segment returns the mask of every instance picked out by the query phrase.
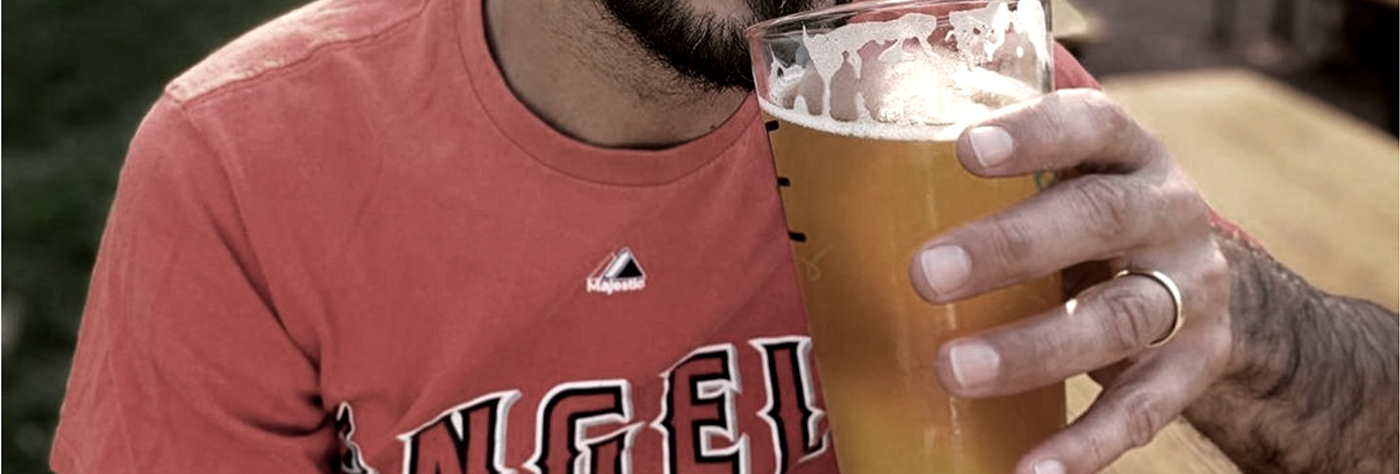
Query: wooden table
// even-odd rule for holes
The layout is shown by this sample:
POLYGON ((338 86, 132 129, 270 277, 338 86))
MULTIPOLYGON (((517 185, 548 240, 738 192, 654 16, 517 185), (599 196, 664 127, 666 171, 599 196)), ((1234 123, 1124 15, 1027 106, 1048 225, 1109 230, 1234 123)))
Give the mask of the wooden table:
MULTIPOLYGON (((1164 141, 1213 207, 1246 229, 1280 260, 1315 284, 1335 293, 1363 296, 1395 309, 1400 282, 1397 276, 1400 221, 1396 216, 1400 173, 1400 144, 1392 137, 1271 80, 1243 70, 1228 69, 1109 78, 1104 81, 1105 90, 1135 118, 1164 141)), ((1212 444, 1179 418, 1145 447, 1129 452, 1104 473, 1238 473, 1237 468, 1212 444)), ((1097 385, 1081 375, 1068 383, 1070 413, 1081 413, 1099 392, 1097 385)))
POLYGON ((1318 286, 1334 293, 1363 297, 1395 309, 1400 302, 1400 279, 1396 263, 1400 261, 1400 196, 1400 144, 1390 135, 1265 77, 1244 70, 1230 69, 1114 78, 1105 81, 1105 90, 1145 127, 1155 132, 1167 145, 1213 207, 1248 231, 1278 259, 1318 286))

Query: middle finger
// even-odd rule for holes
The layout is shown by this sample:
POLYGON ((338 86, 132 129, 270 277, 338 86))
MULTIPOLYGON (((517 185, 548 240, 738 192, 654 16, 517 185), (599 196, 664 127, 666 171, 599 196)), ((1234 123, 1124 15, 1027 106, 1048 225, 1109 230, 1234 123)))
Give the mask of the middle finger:
POLYGON ((955 301, 1021 281, 1042 276, 1085 261, 1112 259, 1129 250, 1174 237, 1180 226, 1171 224, 1189 219, 1182 214, 1196 211, 1189 202, 1191 193, 1165 186, 1155 186, 1133 175, 1089 175, 1062 182, 1001 212, 958 228, 925 244, 910 266, 911 281, 921 296, 934 303, 955 301))

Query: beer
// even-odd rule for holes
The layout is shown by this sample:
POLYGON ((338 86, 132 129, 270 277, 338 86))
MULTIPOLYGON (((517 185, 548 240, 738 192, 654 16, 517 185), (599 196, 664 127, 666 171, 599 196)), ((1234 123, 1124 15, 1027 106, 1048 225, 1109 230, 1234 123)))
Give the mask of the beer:
POLYGON ((936 379, 934 364, 939 346, 946 341, 1049 309, 1061 301, 1058 276, 1048 277, 952 304, 934 305, 922 300, 911 287, 907 270, 922 242, 951 228, 1000 210, 1036 191, 1034 178, 985 179, 970 175, 956 160, 952 141, 892 141, 841 135, 780 120, 770 135, 781 193, 829 420, 843 474, 926 473, 1010 473, 1021 456, 1065 423, 1064 385, 1060 384, 1017 395, 981 400, 956 399, 944 392, 936 379))
POLYGON ((1063 383, 1012 396, 977 400, 958 399, 944 392, 936 377, 937 351, 945 342, 1048 310, 1062 301, 1058 276, 1050 276, 950 304, 935 305, 920 299, 909 279, 909 268, 922 243, 953 228, 1000 211, 1038 191, 1034 177, 988 179, 972 176, 956 159, 954 141, 964 128, 997 108, 1035 97, 1052 88, 1047 15, 1038 0, 926 0, 901 3, 857 3, 765 22, 749 30, 757 94, 769 122, 770 143, 836 453, 843 474, 1003 474, 1012 472, 1022 455, 1065 425, 1065 404, 1063 383))

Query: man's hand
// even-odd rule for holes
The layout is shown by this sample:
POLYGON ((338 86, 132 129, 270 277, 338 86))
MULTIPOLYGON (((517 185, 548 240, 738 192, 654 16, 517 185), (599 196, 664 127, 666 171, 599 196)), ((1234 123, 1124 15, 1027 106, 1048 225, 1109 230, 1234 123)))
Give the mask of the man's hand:
POLYGON ((983 333, 951 341, 941 349, 938 364, 940 382, 955 396, 983 397, 1022 392, 1090 371, 1105 388, 1100 398, 1078 420, 1025 455, 1016 472, 1024 474, 1085 473, 1099 471, 1130 448, 1143 445, 1224 374, 1232 352, 1229 267, 1212 234, 1208 206, 1162 145, 1100 92, 1067 89, 1003 111, 964 133, 958 141, 958 158, 972 173, 993 178, 1058 170, 1074 176, 1005 211, 930 240, 911 264, 911 278, 921 295, 935 303, 951 302, 1082 264, 1106 264, 1110 275, 1124 269, 1160 271, 1180 289, 1184 322, 1179 331, 1162 345, 1148 348, 1170 336, 1177 309, 1167 288, 1153 278, 1138 276, 1093 280, 1066 305, 983 333))
POLYGON ((1225 376, 1188 407, 1184 416, 1227 454, 1246 473, 1348 474, 1400 472, 1400 427, 1395 423, 1400 414, 1400 323, 1395 312, 1370 302, 1330 295, 1311 286, 1256 247, 1224 233, 1216 239, 1230 263, 1233 283, 1231 293, 1231 327, 1234 342, 1225 376))

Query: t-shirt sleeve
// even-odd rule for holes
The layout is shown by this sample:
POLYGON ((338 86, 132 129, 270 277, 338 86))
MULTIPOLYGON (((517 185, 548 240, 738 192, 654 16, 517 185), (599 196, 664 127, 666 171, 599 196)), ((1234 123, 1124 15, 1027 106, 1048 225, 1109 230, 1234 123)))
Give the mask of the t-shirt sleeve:
POLYGON ((1055 89, 1069 89, 1078 88, 1101 89, 1101 85, 1077 60, 1068 50, 1058 43, 1054 43, 1053 60, 1055 67, 1055 89))
POLYGON ((330 470, 335 438, 319 398, 315 356, 299 348, 285 330, 274 309, 241 220, 227 170, 180 107, 165 98, 150 111, 132 143, 98 255, 51 456, 52 469, 60 473, 317 472, 330 470))

